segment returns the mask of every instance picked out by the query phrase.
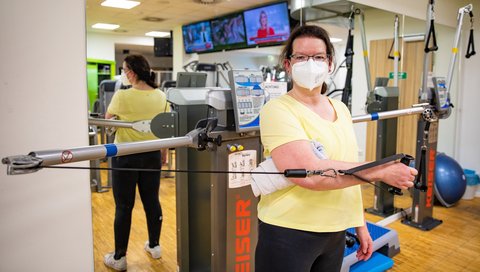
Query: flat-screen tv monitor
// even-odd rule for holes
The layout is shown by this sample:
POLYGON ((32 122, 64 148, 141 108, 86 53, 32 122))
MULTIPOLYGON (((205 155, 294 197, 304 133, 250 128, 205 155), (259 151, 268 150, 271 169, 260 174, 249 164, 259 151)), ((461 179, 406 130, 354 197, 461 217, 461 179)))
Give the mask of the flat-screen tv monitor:
POLYGON ((209 21, 203 21, 183 26, 182 27, 184 47, 186 53, 199 53, 204 52, 213 51, 213 46, 211 29, 209 21))
POLYGON ((246 40, 246 36, 243 17, 243 13, 235 13, 210 20, 211 24, 213 43, 215 50, 227 50, 234 49, 243 48, 247 46, 246 40))
POLYGON ((177 88, 192 87, 205 87, 206 85, 207 74, 206 73, 196 72, 178 72, 177 75, 176 86, 177 88))
POLYGON ((290 23, 287 2, 281 2, 244 11, 244 16, 246 31, 247 43, 249 46, 262 45, 270 45, 283 43, 288 39, 290 32, 290 23))

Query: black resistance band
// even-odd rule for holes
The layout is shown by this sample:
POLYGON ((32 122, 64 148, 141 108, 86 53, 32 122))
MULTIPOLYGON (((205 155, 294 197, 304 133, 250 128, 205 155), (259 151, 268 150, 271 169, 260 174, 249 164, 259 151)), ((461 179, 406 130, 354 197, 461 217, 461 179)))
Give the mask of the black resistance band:
POLYGON ((369 163, 347 170, 336 170, 331 168, 322 170, 291 169, 287 169, 283 172, 266 172, 232 171, 206 170, 180 170, 178 169, 172 170, 136 168, 121 168, 99 167, 60 166, 38 166, 38 168, 70 169, 99 170, 126 171, 162 172, 191 173, 220 174, 268 174, 273 174, 284 175, 285 177, 302 178, 314 175, 317 175, 334 178, 338 175, 351 175, 364 182, 381 189, 393 194, 399 195, 403 194, 399 188, 392 187, 388 189, 388 191, 372 182, 354 173, 356 172, 377 166, 400 159, 403 164, 409 165, 410 160, 413 160, 413 157, 403 154, 397 154, 374 162, 369 163))

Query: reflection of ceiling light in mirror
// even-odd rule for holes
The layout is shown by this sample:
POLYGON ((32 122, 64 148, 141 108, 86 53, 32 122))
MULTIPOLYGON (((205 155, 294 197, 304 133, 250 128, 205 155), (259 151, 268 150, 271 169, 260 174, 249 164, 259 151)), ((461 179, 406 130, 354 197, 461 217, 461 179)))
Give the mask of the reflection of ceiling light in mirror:
POLYGON ((341 38, 337 38, 331 37, 330 40, 331 43, 338 43, 342 41, 342 39, 341 38))
POLYGON ((119 26, 120 25, 113 24, 97 23, 93 25, 92 24, 92 28, 101 29, 113 30, 118 28, 119 26))
POLYGON ((144 34, 147 36, 156 37, 166 37, 170 35, 170 33, 168 32, 154 31, 152 31, 144 34))
POLYGON ((140 4, 141 3, 136 1, 122 0, 107 0, 101 3, 102 7, 103 6, 118 8, 126 9, 130 9, 140 4))

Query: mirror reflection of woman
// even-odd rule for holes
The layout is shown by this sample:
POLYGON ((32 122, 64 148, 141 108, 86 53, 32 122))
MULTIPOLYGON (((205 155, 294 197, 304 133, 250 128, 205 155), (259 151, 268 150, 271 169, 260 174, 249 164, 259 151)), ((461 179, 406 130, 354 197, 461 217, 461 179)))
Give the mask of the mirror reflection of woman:
MULTIPOLYGON (((115 240, 115 251, 106 254, 104 258, 105 265, 119 271, 127 270, 127 250, 131 225, 132 212, 134 206, 137 185, 145 212, 149 237, 144 246, 145 251, 153 258, 160 258, 161 250, 159 242, 162 223, 162 211, 159 200, 160 172, 149 172, 137 170, 133 171, 112 171, 112 187, 115 204, 114 236, 115 240)), ((125 58, 122 67, 122 84, 132 88, 120 90, 115 93, 104 117, 108 119, 115 117, 119 120, 132 122, 143 120, 151 120, 157 115, 168 110, 166 95, 158 89, 154 81, 155 75, 151 70, 147 60, 142 55, 130 55, 125 58)), ((113 168, 160 169, 165 158, 166 150, 158 151, 121 156, 112 158, 112 164, 113 168)), ((115 137, 115 143, 121 143, 151 140, 158 139, 150 132, 140 132, 130 128, 118 128, 115 137)))

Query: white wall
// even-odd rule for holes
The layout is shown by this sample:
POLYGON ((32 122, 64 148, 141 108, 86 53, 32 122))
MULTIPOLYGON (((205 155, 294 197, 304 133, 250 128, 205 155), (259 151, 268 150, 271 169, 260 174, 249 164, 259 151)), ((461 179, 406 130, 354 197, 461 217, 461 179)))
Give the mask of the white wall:
MULTIPOLYGON (((456 111, 458 116, 455 131, 455 152, 454 157, 464 168, 473 169, 480 173, 480 144, 478 136, 480 133, 480 122, 478 118, 479 114, 480 92, 480 51, 478 47, 480 44, 480 22, 477 15, 474 25, 475 35, 476 55, 466 59, 465 56, 466 51, 470 25, 468 21, 463 22, 465 23, 463 34, 463 42, 460 47, 459 58, 460 67, 459 72, 459 88, 456 111)), ((480 1, 476 1, 474 8, 474 15, 478 14, 478 10, 480 7, 480 1)))
MULTIPOLYGON (((85 9, 85 1, 25 0, 23 1, 0 1, 0 31, 2 38, 0 45, 0 84, 2 91, 0 102, 0 111, 2 130, 0 141, 0 157, 15 155, 25 155, 29 152, 48 149, 57 149, 88 145, 88 130, 86 110, 87 100, 86 84, 85 9)), ((16 272, 31 271, 93 271, 92 221, 89 176, 89 172, 84 170, 63 170, 45 169, 33 174, 6 176, 6 165, 1 165, 0 173, 0 271, 16 272)))
POLYGON ((152 37, 124 36, 120 35, 108 34, 88 33, 86 43, 87 41, 87 57, 89 58, 105 60, 115 61, 115 43, 120 44, 128 44, 139 45, 154 46, 154 40, 152 37))

